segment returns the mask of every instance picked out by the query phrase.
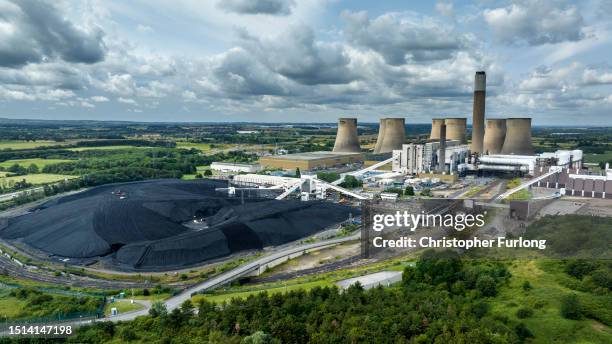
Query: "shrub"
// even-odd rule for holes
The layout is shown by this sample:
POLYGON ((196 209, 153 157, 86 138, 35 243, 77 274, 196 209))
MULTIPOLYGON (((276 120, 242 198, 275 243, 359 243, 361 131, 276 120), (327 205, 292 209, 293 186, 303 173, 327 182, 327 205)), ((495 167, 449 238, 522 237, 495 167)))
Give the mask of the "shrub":
POLYGON ((525 307, 521 307, 523 308, 519 308, 516 312, 516 316, 521 319, 527 318, 532 316, 533 314, 533 310, 529 308, 525 307))
POLYGON ((522 286, 522 287, 524 291, 528 291, 532 289, 532 287, 529 281, 525 281, 522 286))
POLYGON ((563 297, 561 301, 561 308, 560 310, 561 314, 564 318, 576 320, 581 318, 581 306, 577 295, 572 293, 563 297))
POLYGON ((494 296, 497 294, 496 283, 495 278, 494 280, 491 276, 485 275, 481 275, 478 279, 476 283, 476 288, 481 292, 483 296, 494 296))
POLYGON ((515 326, 515 332, 521 341, 525 341, 528 338, 532 338, 534 337, 533 333, 529 330, 524 323, 520 323, 515 326))

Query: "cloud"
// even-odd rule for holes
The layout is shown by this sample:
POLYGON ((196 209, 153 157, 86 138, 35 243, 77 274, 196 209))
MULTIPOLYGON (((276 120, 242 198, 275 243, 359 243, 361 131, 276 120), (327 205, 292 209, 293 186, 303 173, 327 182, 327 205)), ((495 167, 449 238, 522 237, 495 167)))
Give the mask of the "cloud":
POLYGON ((369 19, 367 12, 343 12, 342 16, 347 24, 344 33, 349 42, 358 46, 368 48, 381 54, 387 63, 394 65, 400 65, 410 61, 420 61, 425 62, 451 58, 454 53, 466 47, 468 41, 467 37, 455 33, 452 29, 441 24, 430 18, 421 18, 413 15, 396 13, 390 13, 384 14, 372 20, 369 19))
POLYGON ((262 14, 280 16, 286 16, 291 14, 292 8, 295 4, 295 1, 291 0, 222 0, 217 3, 218 7, 228 12, 240 14, 248 14, 253 15, 258 14, 262 14))
POLYGON ((326 84, 340 84, 349 82, 355 79, 355 74, 347 67, 350 61, 341 44, 322 42, 316 40, 312 29, 303 25, 291 26, 291 28, 278 36, 270 39, 259 39, 249 35, 245 32, 241 32, 241 46, 246 50, 252 53, 258 60, 272 71, 301 84, 309 85, 326 84))
POLYGON ((28 63, 36 63, 53 59, 59 59, 67 62, 82 63, 95 63, 103 60, 106 50, 103 39, 104 33, 98 28, 85 29, 76 27, 73 23, 65 19, 58 9, 51 2, 28 0, 0 0, 0 66, 11 67, 23 66, 28 63))
POLYGON ((128 98, 126 98, 120 97, 116 100, 121 103, 128 104, 137 105, 137 103, 134 99, 128 98))
POLYGON ((582 16, 577 7, 560 0, 548 0, 544 1, 517 1, 509 6, 484 10, 483 17, 497 38, 502 42, 514 44, 526 43, 533 46, 551 43, 582 40, 585 36, 583 31, 585 24, 582 16))
POLYGON ((453 17, 454 15, 454 6, 452 1, 443 1, 439 0, 438 2, 437 0, 435 7, 436 11, 445 16, 449 17, 453 17))
POLYGON ((150 33, 154 31, 152 27, 147 25, 142 24, 138 24, 136 28, 137 31, 141 33, 150 33))
POLYGON ((110 100, 106 97, 102 96, 94 96, 90 97, 90 99, 95 102, 107 102, 110 100))

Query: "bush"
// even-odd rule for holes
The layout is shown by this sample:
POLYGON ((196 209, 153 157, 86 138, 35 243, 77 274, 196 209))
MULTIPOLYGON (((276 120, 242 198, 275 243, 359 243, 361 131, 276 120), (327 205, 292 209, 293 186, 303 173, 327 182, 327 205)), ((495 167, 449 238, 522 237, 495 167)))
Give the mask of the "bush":
POLYGON ((522 287, 524 291, 528 291, 532 289, 532 287, 529 281, 525 281, 522 286, 522 287))
POLYGON ((575 320, 580 319, 581 315, 581 306, 577 295, 572 293, 563 297, 561 301, 561 307, 560 311, 562 316, 565 318, 575 320))
POLYGON ((596 284, 600 287, 608 289, 612 289, 612 271, 603 268, 594 271, 591 273, 591 277, 595 283, 596 284))
POLYGON ((525 307, 521 308, 519 308, 516 312, 516 316, 521 319, 527 318, 532 316, 533 314, 533 310, 529 308, 525 307))
POLYGON ((585 260, 574 260, 567 263, 565 267, 565 272, 570 275, 581 280, 583 276, 588 274, 595 270, 597 266, 594 262, 592 262, 585 260))
POLYGON ((476 283, 476 288, 481 292, 483 296, 495 296, 497 293, 496 283, 495 279, 490 276, 486 275, 481 275, 478 279, 476 283))
POLYGON ((528 338, 533 338, 534 336, 532 332, 527 328, 525 324, 521 323, 520 323, 515 326, 515 332, 521 341, 525 341, 528 338))

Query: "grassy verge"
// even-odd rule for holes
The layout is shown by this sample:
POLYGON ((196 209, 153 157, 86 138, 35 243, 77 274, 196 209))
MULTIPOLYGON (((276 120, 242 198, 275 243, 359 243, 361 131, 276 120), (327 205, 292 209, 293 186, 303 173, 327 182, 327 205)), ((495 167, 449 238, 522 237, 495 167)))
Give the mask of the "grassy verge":
POLYGON ((80 178, 77 176, 71 175, 51 174, 41 173, 39 174, 31 174, 20 176, 16 176, 6 177, 0 178, 0 184, 9 185, 12 183, 19 182, 23 180, 34 185, 39 185, 57 182, 62 181, 67 179, 71 179, 80 178))
POLYGON ((138 303, 131 303, 128 301, 120 301, 122 302, 107 303, 104 308, 104 315, 107 316, 111 315, 111 309, 113 308, 117 308, 118 314, 121 314, 142 309, 144 308, 144 306, 138 303))
POLYGON ((32 164, 36 165, 40 169, 41 169, 48 165, 72 161, 65 159, 52 159, 34 158, 32 159, 19 159, 7 160, 0 163, 0 167, 8 168, 16 164, 26 168, 32 164))

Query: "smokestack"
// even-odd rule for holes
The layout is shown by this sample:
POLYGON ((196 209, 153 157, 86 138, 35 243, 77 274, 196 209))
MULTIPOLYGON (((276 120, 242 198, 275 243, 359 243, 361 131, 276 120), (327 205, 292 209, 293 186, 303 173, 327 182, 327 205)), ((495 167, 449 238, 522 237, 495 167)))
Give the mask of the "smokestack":
POLYGON ((466 130, 467 130, 466 126, 466 122, 467 122, 466 118, 446 118, 445 121, 446 129, 447 133, 446 138, 449 140, 458 140, 463 144, 467 143, 466 130))
POLYGON ((373 153, 380 153, 380 148, 383 141, 383 138, 385 134, 386 120, 385 118, 381 118, 379 121, 379 130, 377 139, 373 153))
POLYGON ((445 124, 444 119, 440 118, 435 118, 433 119, 432 120, 432 127, 430 135, 430 140, 436 140, 440 138, 440 126, 445 124))
POLYGON ((391 152, 395 149, 400 149, 405 140, 405 118, 387 118, 386 117, 384 127, 382 125, 380 129, 384 128, 384 132, 381 134, 379 131, 379 137, 380 145, 377 141, 378 150, 373 153, 386 153, 391 152))
POLYGON ((338 126, 336 139, 334 147, 332 152, 361 152, 361 148, 360 148, 357 130, 357 118, 340 118, 338 122, 338 126))
POLYGON ((440 144, 438 158, 438 172, 441 173, 445 172, 445 161, 446 139, 446 124, 443 123, 440 127, 440 136, 439 140, 440 144))
POLYGON ((475 75, 475 82, 473 102, 472 136, 471 152, 481 154, 483 151, 484 127, 485 107, 486 83, 486 75, 484 71, 478 71, 475 75))
POLYGON ((484 154, 497 154, 501 153, 503 146, 506 134, 506 119, 487 119, 486 123, 486 127, 484 139, 483 150, 484 154))
POLYGON ((533 155, 534 151, 531 139, 531 118, 508 118, 506 121, 506 133, 503 146, 501 153, 503 154, 526 155, 533 155))

